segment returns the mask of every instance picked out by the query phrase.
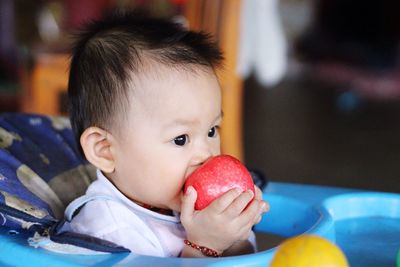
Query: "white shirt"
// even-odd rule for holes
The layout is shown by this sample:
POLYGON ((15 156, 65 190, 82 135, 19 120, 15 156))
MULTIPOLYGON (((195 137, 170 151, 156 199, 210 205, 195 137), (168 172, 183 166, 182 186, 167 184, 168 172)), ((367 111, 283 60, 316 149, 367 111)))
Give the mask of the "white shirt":
MULTIPOLYGON (((74 232, 85 234, 107 240, 124 247, 137 254, 165 257, 178 257, 183 249, 186 236, 185 231, 180 221, 179 214, 175 212, 174 216, 163 215, 144 208, 130 200, 125 196, 102 174, 100 170, 97 170, 97 180, 90 185, 86 192, 86 197, 99 196, 106 196, 106 198, 102 197, 93 197, 96 199, 86 203, 79 212, 72 220, 69 225, 70 230, 74 232)), ((254 232, 253 231, 249 239, 255 250, 256 249, 254 232)))
POLYGON ((149 210, 138 205, 126 197, 97 169, 97 180, 90 185, 85 196, 105 195, 116 200, 101 199, 88 202, 72 220, 70 226, 72 231, 85 234, 107 240, 124 247, 138 254, 165 257, 178 257, 183 248, 186 235, 185 231, 180 221, 178 214, 174 216, 163 215, 149 210))

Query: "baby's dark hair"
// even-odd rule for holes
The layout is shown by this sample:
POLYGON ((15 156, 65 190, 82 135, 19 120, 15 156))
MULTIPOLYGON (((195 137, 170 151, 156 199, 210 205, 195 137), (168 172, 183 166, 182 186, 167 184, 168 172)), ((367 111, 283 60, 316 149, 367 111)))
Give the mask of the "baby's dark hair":
POLYGON ((172 68, 185 68, 204 67, 214 69, 220 66, 223 59, 222 53, 211 39, 210 35, 202 32, 189 31, 180 24, 167 19, 153 18, 134 12, 123 12, 119 11, 108 15, 99 20, 91 22, 77 35, 78 39, 73 48, 68 87, 69 105, 69 112, 73 131, 78 142, 83 131, 90 126, 96 126, 107 130, 113 123, 116 114, 128 106, 127 100, 131 78, 140 73, 146 58, 172 68))

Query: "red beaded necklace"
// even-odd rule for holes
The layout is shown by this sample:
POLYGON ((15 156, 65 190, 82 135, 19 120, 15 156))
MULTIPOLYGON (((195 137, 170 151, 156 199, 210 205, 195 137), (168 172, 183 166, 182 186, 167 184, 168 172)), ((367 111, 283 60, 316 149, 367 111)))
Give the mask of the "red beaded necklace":
POLYGON ((158 213, 165 215, 173 216, 173 214, 172 210, 168 209, 159 208, 148 204, 137 202, 139 201, 133 201, 137 204, 143 207, 144 208, 152 211, 158 213))

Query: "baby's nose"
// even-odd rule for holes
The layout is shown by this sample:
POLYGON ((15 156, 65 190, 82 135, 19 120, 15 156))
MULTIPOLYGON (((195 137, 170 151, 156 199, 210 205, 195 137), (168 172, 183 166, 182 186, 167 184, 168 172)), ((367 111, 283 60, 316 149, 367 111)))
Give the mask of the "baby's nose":
POLYGON ((211 152, 205 152, 200 154, 199 154, 194 158, 193 163, 192 165, 196 166, 196 168, 200 166, 210 158, 213 156, 211 152))
POLYGON ((192 164, 190 164, 196 168, 200 166, 215 154, 213 151, 212 146, 211 146, 206 143, 204 144, 198 144, 198 145, 195 151, 192 160, 192 164))

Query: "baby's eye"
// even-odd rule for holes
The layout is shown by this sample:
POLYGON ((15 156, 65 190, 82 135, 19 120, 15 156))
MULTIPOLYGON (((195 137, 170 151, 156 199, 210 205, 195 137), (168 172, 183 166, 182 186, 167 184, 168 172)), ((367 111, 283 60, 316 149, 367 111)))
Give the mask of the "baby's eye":
POLYGON ((173 141, 175 145, 179 146, 183 146, 187 143, 188 139, 188 135, 184 134, 186 135, 181 135, 175 138, 174 139, 173 141))
POLYGON ((218 126, 215 126, 211 128, 208 133, 208 137, 212 137, 211 138, 216 136, 218 132, 218 126))

